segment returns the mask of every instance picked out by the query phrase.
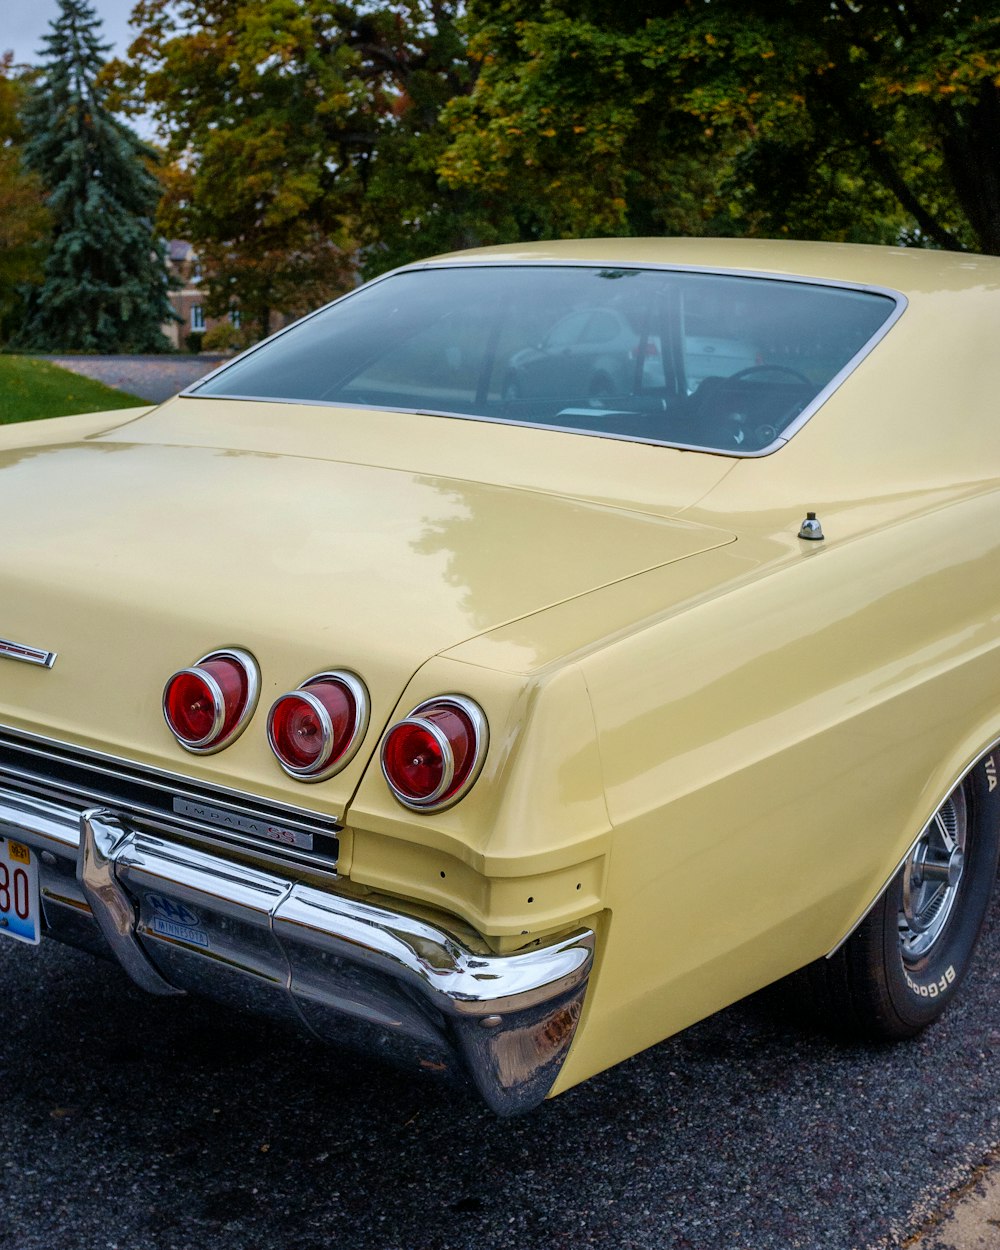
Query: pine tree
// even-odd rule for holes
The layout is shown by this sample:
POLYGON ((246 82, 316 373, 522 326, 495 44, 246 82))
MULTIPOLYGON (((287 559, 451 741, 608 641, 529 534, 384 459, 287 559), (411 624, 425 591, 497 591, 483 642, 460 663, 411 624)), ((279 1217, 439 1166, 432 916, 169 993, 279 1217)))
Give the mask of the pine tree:
POLYGON ((22 114, 28 138, 24 151, 24 164, 38 175, 45 189, 52 222, 52 246, 46 262, 44 283, 32 295, 17 345, 31 349, 107 352, 164 351, 170 346, 159 328, 173 316, 167 299, 168 281, 163 243, 153 234, 153 219, 161 187, 149 168, 156 154, 108 110, 98 74, 111 47, 98 41, 99 18, 86 0, 59 0, 61 14, 44 40, 48 47, 40 78, 22 114))

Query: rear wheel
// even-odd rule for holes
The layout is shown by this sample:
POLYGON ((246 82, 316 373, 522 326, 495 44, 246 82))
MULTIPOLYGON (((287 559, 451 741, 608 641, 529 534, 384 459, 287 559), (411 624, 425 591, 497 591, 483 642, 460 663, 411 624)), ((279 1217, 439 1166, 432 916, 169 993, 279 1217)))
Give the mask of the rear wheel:
POLYGON ((995 760, 992 754, 974 767, 939 807, 905 862, 871 912, 837 953, 806 968, 798 979, 822 1020, 837 1031, 884 1039, 911 1037, 936 1019, 952 1000, 969 966, 991 898, 1000 847, 1000 799, 995 760))

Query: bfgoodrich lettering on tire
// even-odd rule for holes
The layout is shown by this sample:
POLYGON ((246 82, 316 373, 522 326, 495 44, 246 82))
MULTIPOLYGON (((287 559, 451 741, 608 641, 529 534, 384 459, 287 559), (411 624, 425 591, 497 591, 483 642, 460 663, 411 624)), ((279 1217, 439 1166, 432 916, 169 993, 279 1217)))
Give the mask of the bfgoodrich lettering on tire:
POLYGON ((896 1039, 914 1035, 938 1017, 952 1000, 969 966, 991 898, 1000 850, 1000 788, 997 784, 997 760, 991 755, 976 765, 942 803, 899 872, 861 925, 837 953, 808 967, 797 979, 825 1023, 839 1031, 875 1038, 896 1039))

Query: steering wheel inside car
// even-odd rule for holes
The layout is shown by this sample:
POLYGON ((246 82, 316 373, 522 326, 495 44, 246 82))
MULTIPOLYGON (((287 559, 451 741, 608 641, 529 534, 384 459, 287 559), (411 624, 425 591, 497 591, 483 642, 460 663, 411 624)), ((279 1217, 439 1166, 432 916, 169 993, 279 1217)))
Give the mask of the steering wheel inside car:
POLYGON ((765 373, 776 373, 790 376, 797 382, 813 387, 811 380, 793 368, 777 364, 764 364, 745 368, 729 376, 726 381, 741 381, 765 373))

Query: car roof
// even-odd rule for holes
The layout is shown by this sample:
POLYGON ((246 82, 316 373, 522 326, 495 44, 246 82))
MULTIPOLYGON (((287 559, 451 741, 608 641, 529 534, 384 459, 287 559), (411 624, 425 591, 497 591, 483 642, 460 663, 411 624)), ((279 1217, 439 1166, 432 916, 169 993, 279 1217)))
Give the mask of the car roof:
POLYGON ((885 287, 912 294, 990 286, 1000 287, 1000 258, 919 248, 757 239, 688 238, 607 238, 599 239, 563 240, 472 249, 437 256, 416 266, 466 264, 618 264, 628 266, 664 266, 794 276, 885 287))

